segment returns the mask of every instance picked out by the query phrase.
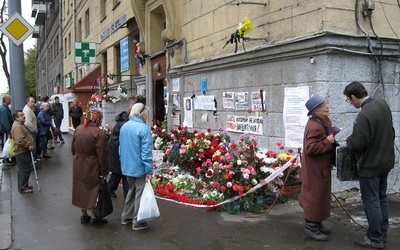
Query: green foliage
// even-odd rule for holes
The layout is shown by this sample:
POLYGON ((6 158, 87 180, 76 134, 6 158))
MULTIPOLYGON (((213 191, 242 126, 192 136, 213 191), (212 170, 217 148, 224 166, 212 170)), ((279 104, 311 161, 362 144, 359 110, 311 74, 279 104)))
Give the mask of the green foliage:
POLYGON ((26 95, 35 97, 36 95, 36 85, 37 87, 36 80, 36 73, 35 75, 36 69, 36 52, 37 50, 35 45, 34 47, 28 50, 25 54, 25 60, 24 58, 25 66, 25 74, 26 86, 25 84, 26 91, 26 95))

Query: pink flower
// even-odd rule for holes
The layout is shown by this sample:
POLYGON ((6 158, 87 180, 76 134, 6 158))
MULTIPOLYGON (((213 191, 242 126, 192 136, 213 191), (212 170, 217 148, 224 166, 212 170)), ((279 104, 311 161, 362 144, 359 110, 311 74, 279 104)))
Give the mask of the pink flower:
POLYGON ((226 190, 226 187, 225 186, 221 186, 220 189, 220 190, 223 194, 226 190))

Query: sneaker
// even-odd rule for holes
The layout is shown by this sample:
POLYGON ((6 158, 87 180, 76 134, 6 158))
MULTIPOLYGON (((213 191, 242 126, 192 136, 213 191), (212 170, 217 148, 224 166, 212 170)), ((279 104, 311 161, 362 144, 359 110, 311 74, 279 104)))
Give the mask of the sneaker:
POLYGON ((19 190, 19 193, 22 194, 28 194, 33 193, 33 189, 28 189, 27 188, 19 190))
POLYGON ((47 158, 47 159, 52 157, 46 154, 42 156, 44 157, 42 158, 47 158))
POLYGON ((55 143, 59 143, 61 142, 57 140, 55 141, 53 142, 55 143))
POLYGON ((371 242, 367 236, 363 236, 365 237, 354 241, 355 244, 362 247, 376 249, 382 249, 384 248, 384 244, 382 243, 378 244, 371 242))
POLYGON ((121 223, 123 225, 127 225, 132 223, 132 219, 124 219, 126 220, 122 220, 121 223))
POLYGON ((42 159, 42 157, 40 156, 36 156, 36 161, 41 161, 42 159))
POLYGON ((146 222, 142 222, 144 223, 140 223, 132 224, 132 230, 137 231, 137 230, 141 230, 149 228, 151 226, 146 222))

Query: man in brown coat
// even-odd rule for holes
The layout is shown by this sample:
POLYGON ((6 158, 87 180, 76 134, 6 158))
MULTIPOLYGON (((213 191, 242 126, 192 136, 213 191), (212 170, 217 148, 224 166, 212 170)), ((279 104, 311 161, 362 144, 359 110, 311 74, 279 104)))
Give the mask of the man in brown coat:
POLYGON ((304 236, 320 241, 324 241, 328 240, 329 230, 322 225, 322 221, 330 217, 331 187, 331 155, 333 148, 333 144, 335 140, 334 134, 330 132, 332 124, 329 118, 329 106, 325 99, 317 95, 315 95, 306 102, 306 106, 309 111, 308 116, 311 116, 308 121, 305 128, 303 143, 302 174, 302 186, 300 196, 300 205, 304 211, 305 227, 304 236))
POLYGON ((72 199, 72 204, 80 208, 81 208, 81 222, 82 224, 90 222, 90 225, 101 225, 107 223, 107 219, 96 218, 93 211, 96 205, 96 201, 99 193, 101 180, 106 178, 108 174, 108 163, 107 140, 105 133, 99 127, 101 123, 101 113, 96 111, 91 110, 87 112, 87 116, 84 125, 79 125, 74 132, 71 148, 73 156, 73 176, 72 199), (87 210, 92 211, 92 218, 88 215, 87 210))
POLYGON ((13 114, 14 122, 11 129, 11 135, 14 141, 14 151, 16 155, 16 160, 18 168, 18 187, 19 193, 24 194, 33 193, 33 187, 28 185, 32 164, 31 155, 30 155, 34 148, 34 141, 30 131, 24 124, 25 120, 25 116, 22 110, 18 110, 13 114))

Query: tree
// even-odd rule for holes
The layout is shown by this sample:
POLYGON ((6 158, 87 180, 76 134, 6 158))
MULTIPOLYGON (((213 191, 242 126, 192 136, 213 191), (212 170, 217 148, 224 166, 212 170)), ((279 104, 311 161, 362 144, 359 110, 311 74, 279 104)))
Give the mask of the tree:
POLYGON ((26 94, 29 96, 35 97, 36 95, 36 54, 37 50, 35 45, 33 48, 29 49, 28 50, 25 54, 25 58, 24 60, 25 64, 25 68, 26 90, 26 94))
MULTIPOLYGON (((7 79, 8 86, 10 89, 10 74, 8 69, 7 54, 7 49, 5 41, 5 37, 4 33, 1 32, 0 37, 0 55, 2 63, 2 67, 5 75, 7 79)), ((1 4, 0 13, 0 25, 2 25, 5 21, 6 17, 8 16, 7 13, 8 7, 6 3, 6 0, 3 0, 1 4)))

